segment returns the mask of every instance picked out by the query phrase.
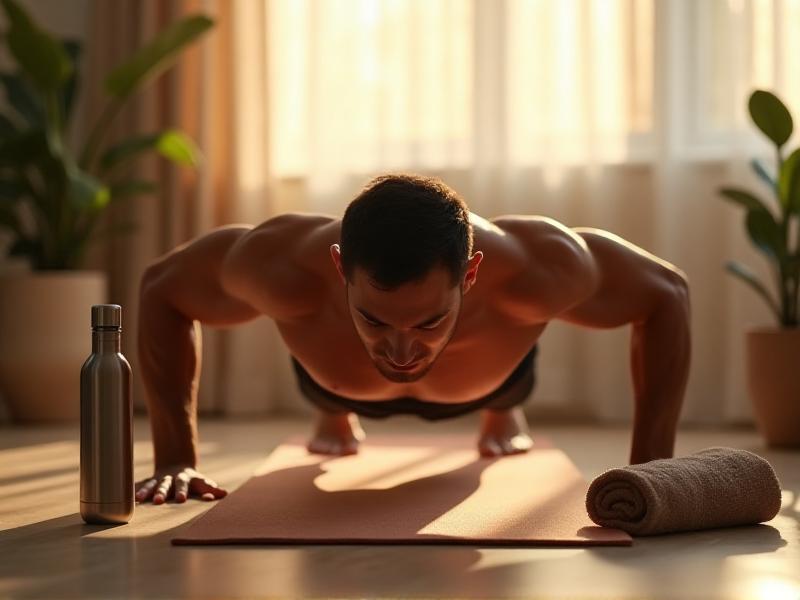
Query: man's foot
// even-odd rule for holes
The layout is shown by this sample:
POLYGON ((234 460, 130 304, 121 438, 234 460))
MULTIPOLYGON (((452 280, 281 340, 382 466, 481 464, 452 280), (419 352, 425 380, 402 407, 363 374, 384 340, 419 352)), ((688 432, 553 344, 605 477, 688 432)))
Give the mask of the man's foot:
POLYGON ((307 445, 308 451, 312 453, 335 455, 342 455, 357 454, 359 443, 365 439, 365 433, 360 424, 357 415, 353 413, 334 414, 320 412, 314 435, 307 445))
POLYGON ((528 451, 533 445, 533 441, 529 434, 529 430, 525 416, 520 408, 515 408, 508 410, 497 411, 489 409, 483 410, 481 414, 481 431, 478 443, 478 448, 481 456, 490 457, 523 453, 528 451))

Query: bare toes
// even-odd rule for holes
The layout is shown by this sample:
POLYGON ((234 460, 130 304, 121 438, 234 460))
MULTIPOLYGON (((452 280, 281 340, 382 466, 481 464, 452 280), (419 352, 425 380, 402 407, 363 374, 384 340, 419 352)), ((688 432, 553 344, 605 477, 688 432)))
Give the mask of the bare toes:
POLYGON ((525 434, 522 434, 515 436, 511 439, 511 443, 517 452, 526 452, 532 448, 534 444, 533 440, 529 435, 525 434))
POLYGON ((481 439, 478 446, 481 456, 488 457, 493 457, 501 455, 503 452, 501 447, 496 440, 491 438, 481 439))
POLYGON ((507 455, 525 453, 533 446, 532 441, 527 435, 516 435, 509 439, 503 440, 501 444, 502 446, 503 454, 507 455))
POLYGON ((341 450, 343 455, 350 455, 358 453, 359 443, 357 440, 352 442, 348 442, 343 445, 341 450))
POLYGON ((358 440, 354 440, 345 442, 334 440, 321 439, 315 438, 307 446, 307 450, 312 453, 316 453, 330 455, 345 455, 356 454, 358 451, 358 440))
POLYGON ((307 450, 311 453, 328 454, 330 453, 330 443, 324 440, 318 439, 315 438, 309 442, 307 446, 307 450))

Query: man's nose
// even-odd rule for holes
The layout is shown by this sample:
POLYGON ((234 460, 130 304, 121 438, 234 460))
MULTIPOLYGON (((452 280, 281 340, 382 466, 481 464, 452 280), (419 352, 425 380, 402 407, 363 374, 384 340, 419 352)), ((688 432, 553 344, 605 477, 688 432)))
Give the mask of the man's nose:
POLYGON ((387 358, 396 365, 401 367, 411 363, 415 360, 417 354, 413 347, 413 339, 407 336, 406 337, 396 336, 391 342, 387 358))

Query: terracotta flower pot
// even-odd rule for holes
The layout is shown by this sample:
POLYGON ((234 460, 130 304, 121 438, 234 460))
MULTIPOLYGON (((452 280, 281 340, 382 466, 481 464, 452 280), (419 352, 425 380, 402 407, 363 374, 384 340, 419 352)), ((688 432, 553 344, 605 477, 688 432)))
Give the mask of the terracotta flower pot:
POLYGON ((101 271, 74 270, 70 271, 13 271, 0 274, 0 394, 7 404, 12 422, 78 421, 80 414, 80 371, 83 363, 91 352, 91 304, 106 303, 107 289, 107 275, 101 271))
POLYGON ((773 327, 757 327, 746 331, 747 382, 750 396, 752 400, 757 427, 769 446, 782 447, 800 447, 800 328, 784 329, 773 327))

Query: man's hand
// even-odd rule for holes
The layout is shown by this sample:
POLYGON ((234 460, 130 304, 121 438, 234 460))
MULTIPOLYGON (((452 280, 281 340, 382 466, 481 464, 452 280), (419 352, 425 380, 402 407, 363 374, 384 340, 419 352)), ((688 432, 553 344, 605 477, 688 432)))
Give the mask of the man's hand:
POLYGON ((222 498, 227 495, 227 491, 189 465, 183 464, 177 464, 158 469, 152 477, 136 482, 135 486, 136 490, 135 499, 139 502, 144 502, 152 497, 153 504, 161 504, 174 497, 176 503, 183 503, 190 497, 194 495, 200 496, 203 500, 212 500, 222 498))

